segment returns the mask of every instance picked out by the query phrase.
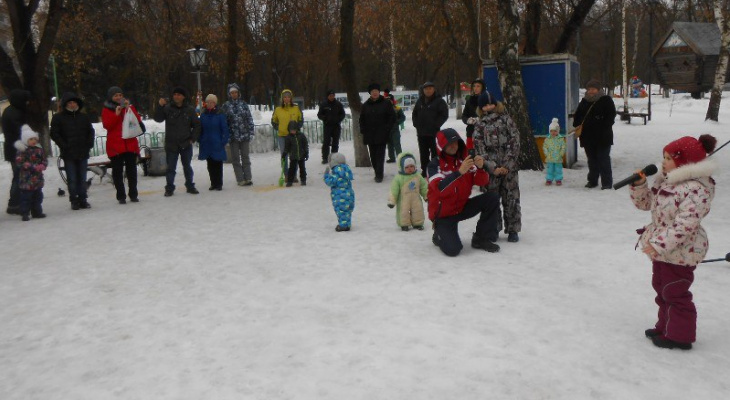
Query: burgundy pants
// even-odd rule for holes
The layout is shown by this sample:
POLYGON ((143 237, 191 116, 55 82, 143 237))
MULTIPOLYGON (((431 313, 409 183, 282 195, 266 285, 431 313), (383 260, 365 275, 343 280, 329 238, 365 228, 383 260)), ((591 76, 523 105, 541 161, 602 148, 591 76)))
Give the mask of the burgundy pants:
POLYGON ((659 306, 658 319, 655 328, 667 338, 674 341, 684 343, 694 343, 696 338, 696 323, 697 315, 692 294, 689 289, 694 279, 694 272, 696 266, 689 267, 676 265, 657 261, 653 261, 653 268, 652 285, 657 295, 654 302, 659 306))

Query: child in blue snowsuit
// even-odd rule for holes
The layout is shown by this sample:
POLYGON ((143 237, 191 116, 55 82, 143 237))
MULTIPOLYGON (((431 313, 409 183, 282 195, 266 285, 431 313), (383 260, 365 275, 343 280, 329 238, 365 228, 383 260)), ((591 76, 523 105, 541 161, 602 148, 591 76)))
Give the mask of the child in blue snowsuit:
POLYGON ((351 217, 355 204, 355 195, 352 186, 353 174, 346 162, 344 155, 337 153, 330 153, 329 167, 325 170, 324 177, 325 184, 331 188, 331 197, 334 209, 338 219, 338 224, 335 229, 338 232, 349 231, 351 226, 351 217))

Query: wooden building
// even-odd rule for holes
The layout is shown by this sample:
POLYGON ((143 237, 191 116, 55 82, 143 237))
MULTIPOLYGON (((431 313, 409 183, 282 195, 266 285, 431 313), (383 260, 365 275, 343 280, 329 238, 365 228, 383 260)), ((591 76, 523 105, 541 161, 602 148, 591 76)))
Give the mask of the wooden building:
POLYGON ((715 73, 721 45, 721 35, 718 26, 713 23, 674 22, 670 30, 659 42, 652 55, 652 61, 660 83, 664 86, 673 89, 692 93, 693 97, 699 98, 700 93, 710 90, 714 84, 715 73))

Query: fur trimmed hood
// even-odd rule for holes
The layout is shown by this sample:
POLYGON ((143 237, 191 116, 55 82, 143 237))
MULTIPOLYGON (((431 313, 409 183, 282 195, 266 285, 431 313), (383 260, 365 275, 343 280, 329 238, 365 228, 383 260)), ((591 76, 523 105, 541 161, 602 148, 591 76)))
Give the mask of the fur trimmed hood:
POLYGON ((699 163, 687 164, 676 169, 666 174, 666 182, 670 184, 676 184, 687 180, 710 177, 717 169, 718 167, 717 163, 712 158, 707 158, 699 163))

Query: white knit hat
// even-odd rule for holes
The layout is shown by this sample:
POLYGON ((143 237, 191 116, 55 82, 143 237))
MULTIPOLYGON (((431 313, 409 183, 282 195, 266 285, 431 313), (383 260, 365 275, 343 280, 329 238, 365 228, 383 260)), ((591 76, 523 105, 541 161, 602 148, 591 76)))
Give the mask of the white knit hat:
POLYGON ((549 131, 556 131, 560 132, 560 127, 559 122, 557 118, 553 118, 552 121, 549 126, 549 131))
POLYGON ((404 168, 410 166, 416 166, 416 160, 412 157, 405 157, 403 164, 404 168))
POLYGON ((37 132, 33 131, 33 130, 30 126, 26 124, 21 127, 21 139, 22 143, 26 145, 27 147, 29 139, 34 138, 39 139, 39 136, 37 132))
POLYGON ((217 96, 213 94, 208 94, 205 99, 206 102, 211 101, 212 101, 217 104, 218 102, 217 96))

